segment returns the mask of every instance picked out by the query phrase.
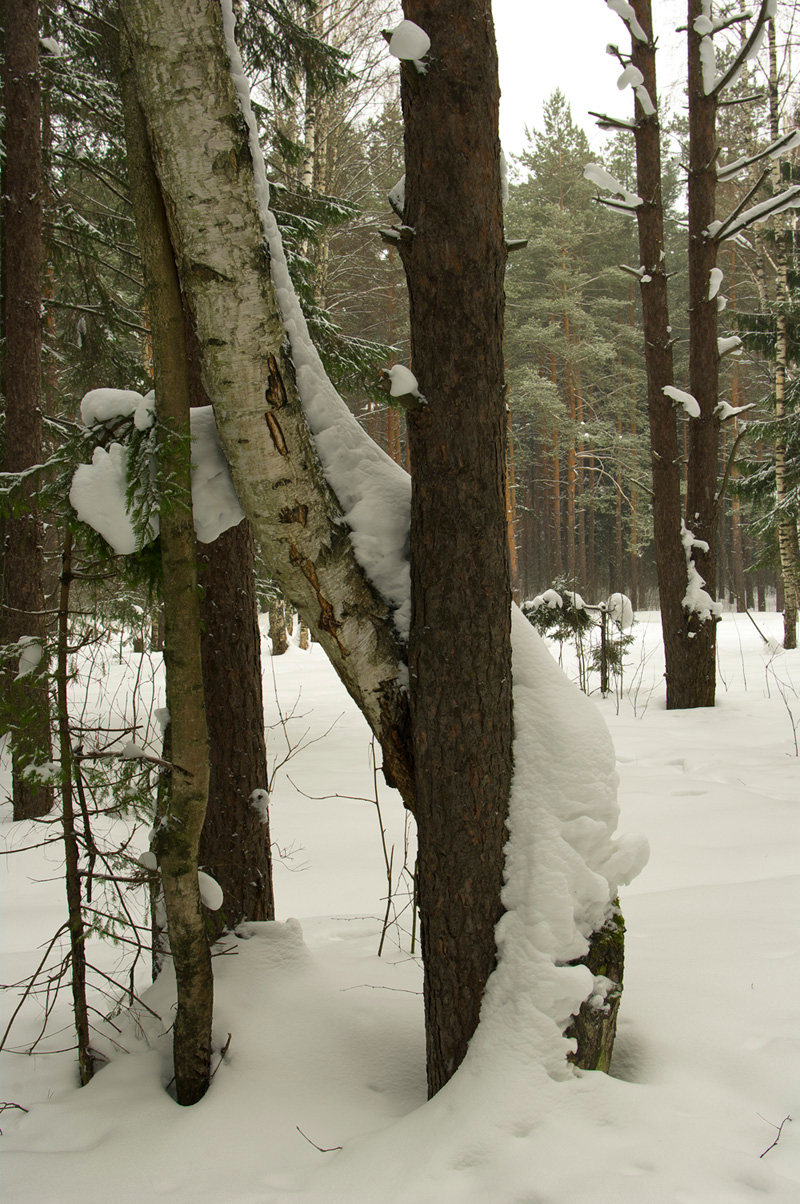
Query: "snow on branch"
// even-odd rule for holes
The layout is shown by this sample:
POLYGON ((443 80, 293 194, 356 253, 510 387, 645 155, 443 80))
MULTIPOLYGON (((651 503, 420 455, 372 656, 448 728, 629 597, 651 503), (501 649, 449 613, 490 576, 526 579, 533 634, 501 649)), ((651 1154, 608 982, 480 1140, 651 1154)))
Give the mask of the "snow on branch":
POLYGON ((786 133, 759 152, 753 155, 740 158, 719 168, 717 172, 717 182, 723 182, 731 179, 748 167, 767 157, 774 159, 795 148, 800 146, 800 129, 795 129, 786 133))
POLYGON ((600 129, 607 130, 613 130, 611 129, 634 131, 637 127, 637 122, 628 120, 616 118, 611 116, 594 111, 589 111, 589 114, 597 119, 596 123, 600 129))
POLYGON ((732 239, 743 230, 751 226, 760 224, 769 218, 791 208, 800 208, 800 184, 792 186, 776 196, 767 199, 739 213, 735 212, 727 219, 711 223, 707 229, 707 236, 718 241, 732 239))
POLYGON ((617 87, 621 91, 628 87, 632 87, 645 115, 650 116, 654 115, 656 111, 655 106, 644 83, 644 78, 641 71, 631 63, 627 65, 617 80, 617 87))
POLYGON ((608 7, 618 14, 628 27, 631 33, 632 37, 647 44, 648 39, 646 34, 638 20, 632 5, 626 0, 606 0, 608 7))
POLYGON ((604 197, 599 195, 598 200, 609 207, 630 212, 634 211, 643 203, 641 197, 627 190, 621 182, 603 168, 601 164, 591 163, 584 168, 584 178, 595 184, 599 191, 605 191, 611 195, 604 197))
MULTIPOLYGON (((712 93, 718 96, 738 78, 746 62, 755 57, 759 52, 766 33, 768 19, 775 17, 777 10, 777 0, 762 0, 761 7, 750 34, 727 69, 719 76, 714 79, 712 86, 704 88, 708 95, 712 93)), ((710 36, 702 38, 702 42, 710 41, 710 36)))
POLYGON ((663 387, 662 391, 665 395, 676 403, 681 405, 688 417, 698 418, 702 415, 699 403, 693 395, 687 392, 672 386, 668 385, 663 387))
POLYGON ((749 403, 743 406, 735 407, 725 400, 721 400, 715 408, 714 413, 721 422, 754 408, 756 403, 749 403))
POLYGON ((682 520, 681 527, 681 541, 687 561, 687 589, 681 603, 687 611, 697 614, 701 623, 722 615, 722 603, 711 598, 710 594, 703 588, 706 583, 698 571, 691 553, 696 548, 707 553, 710 547, 706 541, 696 539, 682 520))
POLYGON ((422 28, 412 21, 403 19, 391 33, 389 40, 389 53, 394 57, 402 61, 411 61, 419 74, 427 73, 427 66, 422 60, 429 50, 431 45, 430 38, 422 28))

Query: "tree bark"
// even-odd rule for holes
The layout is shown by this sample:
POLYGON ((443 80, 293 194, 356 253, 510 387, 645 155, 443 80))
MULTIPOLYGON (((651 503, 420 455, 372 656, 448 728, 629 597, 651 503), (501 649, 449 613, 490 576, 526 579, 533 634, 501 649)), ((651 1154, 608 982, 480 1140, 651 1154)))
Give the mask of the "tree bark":
POLYGON ((506 424, 502 342, 505 263, 499 169, 497 64, 490 4, 484 0, 445 5, 431 0, 406 0, 405 15, 426 30, 432 41, 428 74, 418 74, 413 64, 403 64, 402 100, 405 123, 406 193, 405 223, 414 229, 414 238, 400 242, 410 297, 412 363, 427 404, 409 419, 412 466, 412 622, 409 655, 419 849, 417 879, 422 926, 429 1093, 437 1092, 460 1064, 477 1023, 485 982, 495 963, 494 927, 502 911, 500 892, 512 758, 511 745, 510 580, 505 508, 506 424))
POLYGON ((178 1006, 173 1031, 173 1051, 176 1097, 181 1105, 195 1104, 206 1092, 210 1078, 213 983, 210 953, 198 883, 199 844, 208 799, 209 761, 200 643, 200 610, 191 499, 190 389, 183 306, 164 205, 149 148, 143 114, 139 107, 129 56, 123 42, 122 89, 131 196, 135 214, 152 329, 157 420, 165 435, 159 442, 157 468, 160 502, 160 532, 165 629, 164 659, 172 767, 164 812, 158 818, 155 845, 164 893, 169 943, 176 977, 178 1006))
MULTIPOLYGON (((716 265, 718 243, 704 233, 715 219, 716 171, 716 130, 717 94, 704 92, 700 51, 701 38, 693 24, 702 13, 701 0, 688 0, 689 167, 688 180, 689 236, 689 391, 700 405, 700 417, 689 419, 689 452, 686 501, 686 524, 698 540, 706 542, 708 551, 696 546, 691 554, 712 598, 716 588, 716 555, 717 511, 716 502, 719 419, 715 412, 718 401, 719 357, 717 343, 717 297, 709 299, 710 272, 716 265)), ((691 656, 686 658, 683 667, 691 701, 683 705, 714 706, 716 673, 716 619, 699 620, 690 614, 691 656)))
POLYGON ((184 291, 198 336, 205 388, 213 404, 220 437, 241 502, 270 571, 284 595, 306 619, 382 746, 385 776, 399 788, 408 805, 413 805, 413 774, 408 733, 408 701, 400 677, 404 654, 387 606, 356 561, 339 503, 323 476, 297 390, 259 218, 248 137, 235 94, 217 5, 195 0, 176 5, 167 0, 122 0, 119 12, 132 47, 137 86, 164 195, 184 291))
MULTIPOLYGON (((641 263, 650 279, 641 285, 653 488, 653 531, 666 669, 667 708, 674 709, 713 705, 715 681, 715 624, 711 621, 699 625, 682 607, 687 585, 687 563, 681 540, 681 479, 677 421, 673 404, 662 391, 674 383, 672 343, 668 308, 655 41, 653 37, 651 0, 633 0, 634 12, 649 40, 632 39, 632 62, 642 73, 644 83, 657 111, 649 117, 636 101, 637 193, 643 200, 637 211, 641 263)), ((701 339, 694 333, 694 372, 706 398, 702 419, 693 419, 689 474, 691 481, 686 510, 692 515, 691 528, 699 539, 714 526, 714 496, 716 484, 716 364, 716 302, 708 303, 709 265, 714 266, 715 246, 702 236, 701 216, 709 208, 708 185, 712 183, 711 212, 715 174, 712 154, 710 174, 700 162, 702 144, 695 132, 695 210, 691 232, 691 276, 695 290, 692 301, 705 325, 701 339), (708 378, 699 376, 708 366, 708 337, 713 324, 713 361, 708 378), (702 178, 703 192, 697 193, 697 180, 702 178)), ((691 97, 697 106, 699 58, 696 44, 689 55, 693 65, 691 97)), ((708 98, 700 96, 704 137, 708 140, 708 98)), ((711 569, 698 567, 713 589, 711 569)), ((694 327, 695 313, 692 309, 690 325, 694 327)))
POLYGON ((251 525, 244 519, 238 526, 223 533, 212 545, 199 545, 202 633, 201 644, 207 720, 211 752, 208 805, 200 843, 200 864, 222 887, 224 899, 218 922, 231 929, 243 921, 274 920, 274 908, 269 821, 266 809, 253 807, 252 791, 268 787, 262 694, 260 638, 255 590, 254 547, 251 525))
MULTIPOLYGON (((788 338, 787 313, 791 304, 787 268, 787 243, 791 237, 789 230, 785 228, 777 231, 778 278, 777 283, 777 330, 775 368, 775 414, 777 421, 775 444, 775 501, 779 512, 785 503, 787 492, 785 419, 786 415, 786 389, 788 358, 788 338)), ((778 546, 784 598, 784 649, 797 648, 797 622, 800 599, 800 566, 797 553, 797 519, 792 517, 782 517, 778 525, 778 546)), ((771 137, 774 141, 780 134, 776 32, 774 19, 769 21, 769 98, 771 137)), ((775 191, 781 188, 781 168, 779 159, 776 168, 775 191)))
MULTIPOLYGON (((42 461, 41 359, 42 350, 41 285, 43 249, 42 234, 41 92, 38 56, 38 3, 34 0, 16 0, 3 6, 4 34, 3 102, 5 114, 5 157, 2 174, 3 303, 2 318, 3 379, 6 425, 3 469, 10 473, 19 473, 42 461)), ((3 536, 2 583, 2 642, 11 643, 27 636, 45 644, 42 531, 36 503, 37 484, 32 478, 17 494, 18 512, 5 518, 3 536)), ((16 682, 14 670, 8 668, 3 685, 7 727, 11 729, 13 817, 18 820, 45 815, 52 806, 53 792, 24 776, 27 764, 51 760, 48 689, 46 679, 37 670, 16 682)))

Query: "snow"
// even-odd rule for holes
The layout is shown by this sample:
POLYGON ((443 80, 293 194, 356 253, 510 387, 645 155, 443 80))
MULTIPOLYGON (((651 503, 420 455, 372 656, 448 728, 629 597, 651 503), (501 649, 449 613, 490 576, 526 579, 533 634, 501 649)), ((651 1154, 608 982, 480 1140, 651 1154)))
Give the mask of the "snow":
POLYGON ((612 619, 617 623, 621 630, 626 631, 632 628, 634 623, 634 609, 630 598, 624 594, 617 592, 610 595, 607 601, 607 610, 612 619))
POLYGON ((620 91, 624 90, 628 87, 642 85, 644 77, 641 71, 631 63, 623 71, 617 80, 617 86, 620 91))
POLYGON ((551 588, 536 596, 529 604, 534 611, 544 604, 551 608, 563 608, 563 601, 560 594, 555 590, 551 588))
MULTIPOLYGON (((91 464, 77 466, 68 498, 79 519, 96 530, 118 555, 128 555, 138 550, 140 543, 127 509, 126 494, 127 450, 121 443, 112 443, 108 448, 98 447, 94 450, 91 464)), ((152 516, 149 525, 149 538, 155 538, 159 530, 157 516, 152 516)))
MULTIPOLYGON (((796 1204, 800 1179, 800 1133, 797 1121, 785 1124, 777 1145, 766 1154, 784 1117, 800 1114, 797 1029, 800 764, 793 737, 800 683, 800 652, 774 652, 783 619, 774 613, 755 616, 771 643, 765 646, 745 615, 726 614, 718 629, 721 681, 716 709, 665 711, 658 616, 638 614, 621 697, 578 705, 572 727, 585 749, 571 795, 616 771, 626 828, 647 828, 652 848, 649 865, 621 897, 626 923, 626 977, 612 1077, 593 1073, 553 1077, 531 1060, 531 1045, 550 1045, 547 1029, 530 1037, 526 997, 487 1000, 488 1031, 446 1090, 426 1104, 419 968, 401 933, 385 958, 375 957, 386 884, 374 805, 354 800, 371 795, 370 735, 320 651, 291 650, 273 662, 279 691, 289 701, 302 689, 304 717, 295 727, 320 736, 343 711, 335 733, 294 760, 289 775, 309 796, 339 790, 355 799, 310 800, 281 777, 273 798, 273 837, 282 846, 296 839, 303 847, 304 872, 276 863, 277 924, 247 924, 213 963, 216 981, 214 1039, 216 1072, 208 1095, 196 1108, 180 1109, 166 1092, 174 988, 167 970, 145 998, 163 1022, 141 1010, 137 1024, 117 1015, 119 1051, 87 1088, 77 1089, 72 1054, 2 1055, 4 1098, 30 1110, 3 1113, 4 1198, 10 1204, 106 1204, 167 1198, 179 1204, 376 1204, 678 1204, 796 1204), (526 1040, 496 1057, 500 1031, 526 1040), (616 757, 596 722, 595 708, 612 732, 616 757)), ((7 858, 0 881, 4 981, 15 981, 42 956, 36 949, 64 917, 53 846, 7 858)), ((537 646, 526 643, 514 667, 517 688, 536 691, 540 671, 546 675, 541 707, 556 703, 558 736, 576 691, 553 686, 537 646)), ((545 767, 524 755, 522 768, 538 798, 563 781, 545 727, 539 737, 545 767)), ((384 819, 396 848, 402 848, 402 809, 394 793, 381 790, 384 819)), ((11 845, 29 845, 29 826, 12 824, 5 804, 1 828, 11 845)), ((55 1027, 70 1024, 66 992, 56 1004, 55 1027)), ((132 684, 136 673, 113 663, 108 676, 132 684)), ((21 1028, 33 1040, 41 1017, 36 1007, 21 1028)), ((540 822, 534 806, 518 822, 540 822)), ((547 822, 563 829, 556 804, 547 822)), ((51 1049, 65 1045, 63 1032, 49 1040, 51 1049)), ((6 992, 6 1016, 19 999, 6 992)))
POLYGON ((598 189, 606 191, 621 199, 626 207, 634 208, 642 204, 642 200, 638 195, 627 190, 619 180, 597 163, 589 163, 584 169, 584 178, 595 184, 598 189))
POLYGON ((700 41, 699 49, 703 87, 705 94, 709 95, 714 89, 717 82, 716 69, 716 57, 714 44, 711 36, 703 36, 700 41))
POLYGON ((396 628, 402 637, 407 637, 410 623, 410 575, 407 555, 410 514, 410 477, 364 432, 328 378, 311 339, 289 274, 278 226, 269 207, 269 192, 263 155, 258 142, 249 89, 234 35, 234 21, 231 0, 223 0, 223 23, 237 96, 248 128, 261 221, 270 252, 271 271, 290 344, 300 397, 325 477, 339 500, 358 562, 392 609, 396 628))
POLYGON ((405 206, 405 185, 406 177, 404 173, 403 175, 393 187, 388 194, 388 200, 393 210, 401 217, 405 206))
POLYGON ((198 871, 198 883, 201 899, 204 906, 211 911, 216 911, 221 908, 224 900, 223 890, 213 877, 203 871, 198 871))
POLYGON ((722 357, 733 352, 742 347, 742 339, 738 336, 720 336, 717 340, 718 355, 722 357))
MULTIPOLYGON (((127 450, 121 443, 112 443, 108 449, 96 448, 90 465, 80 465, 74 474, 69 499, 79 518, 99 533, 117 554, 124 555, 137 551, 140 545, 126 503, 127 450)), ((235 493, 228 466, 219 442, 212 406, 191 409, 192 464, 191 483, 195 533, 202 543, 211 543, 223 532, 241 522, 244 516, 235 493)), ((101 389, 87 393, 81 404, 81 418, 87 427, 133 416, 134 425, 141 430, 148 429, 155 420, 153 392, 144 397, 132 391, 101 389)), ((159 528, 157 513, 151 517, 149 538, 155 538, 159 528)))
POLYGON ((709 549, 707 541, 697 539, 682 520, 681 527, 681 539, 687 563, 687 588, 682 601, 683 606, 687 611, 697 614, 702 623, 722 614, 723 607, 721 602, 713 599, 709 593, 703 588, 706 583, 696 568, 692 553, 695 548, 707 553, 709 549))
POLYGON ((147 414, 151 414, 153 393, 148 394, 147 398, 135 391, 110 388, 100 388, 88 392, 83 398, 80 405, 81 421, 87 428, 108 423, 134 415, 141 409, 147 414))
POLYGON ((709 237, 716 237, 725 225, 722 238, 726 240, 735 238, 740 231, 751 225, 757 226, 770 217, 791 208, 800 208, 800 185, 793 185, 775 197, 771 197, 743 211, 728 224, 718 219, 711 223, 706 232, 709 237))
POLYGON ((724 274, 721 269, 714 267, 709 271, 708 301, 717 296, 723 280, 724 274))
POLYGON ((54 37, 48 36, 39 36, 39 47, 48 53, 46 54, 55 58, 61 58, 63 53, 60 43, 54 37))
POLYGON ((430 49, 431 43, 430 39, 426 32, 411 20, 403 20, 397 25, 392 34, 389 44, 389 53, 394 57, 400 60, 408 60, 413 62, 418 72, 425 74, 427 67, 421 61, 430 49))
POLYGON ((390 396, 394 397, 411 396, 419 398, 420 394, 417 379, 411 370, 405 366, 397 364, 391 367, 386 373, 391 383, 390 396))
POLYGON ((647 37, 643 29, 636 16, 633 6, 626 0, 606 0, 608 7, 617 13, 628 26, 633 37, 643 42, 647 43, 647 37))
POLYGON ((682 406, 687 416, 696 418, 700 416, 701 412, 699 404, 692 394, 673 386, 664 386, 662 391, 666 396, 682 406))
POLYGON ((715 408, 714 412, 719 418, 721 422, 731 417, 734 417, 755 407, 755 403, 749 403, 743 406, 735 407, 725 400, 721 400, 715 408))
POLYGON ((648 90, 644 84, 636 84, 634 88, 635 95, 639 101, 643 111, 646 116, 650 116, 656 113, 656 108, 648 90))
POLYGON ((36 636, 23 636, 16 642, 19 649, 18 670, 14 680, 17 681, 27 676, 35 670, 41 662, 44 651, 42 643, 36 636))
POLYGON ((237 498, 226 460, 219 441, 212 406, 191 409, 192 459, 191 485, 194 527, 198 539, 204 543, 212 543, 220 534, 241 522, 244 515, 237 498))

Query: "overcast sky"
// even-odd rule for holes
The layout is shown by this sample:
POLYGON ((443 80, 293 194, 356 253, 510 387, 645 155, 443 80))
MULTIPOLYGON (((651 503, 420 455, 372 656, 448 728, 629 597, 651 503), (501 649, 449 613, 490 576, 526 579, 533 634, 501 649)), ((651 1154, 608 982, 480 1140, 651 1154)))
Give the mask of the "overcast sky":
MULTIPOLYGON (((501 94, 501 137, 506 153, 518 153, 525 144, 524 127, 541 128, 543 104, 558 86, 567 97, 575 121, 584 126, 594 148, 601 146, 607 135, 600 133, 587 113, 591 109, 630 119, 633 115, 633 96, 629 88, 624 94, 615 87, 621 69, 617 60, 605 54, 605 46, 613 41, 626 53, 630 47, 630 36, 620 18, 606 6, 605 0, 492 0, 500 63, 501 94)), ((684 51, 674 27, 686 21, 686 0, 655 0, 657 31, 663 52, 659 68, 659 93, 673 91, 684 51)))

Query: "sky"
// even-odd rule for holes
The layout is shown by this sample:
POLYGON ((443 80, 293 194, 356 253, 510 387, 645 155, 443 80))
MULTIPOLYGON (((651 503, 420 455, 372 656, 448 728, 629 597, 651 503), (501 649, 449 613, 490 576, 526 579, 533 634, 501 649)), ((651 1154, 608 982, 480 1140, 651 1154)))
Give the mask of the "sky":
MULTIPOLYGON (((599 131, 587 111, 595 110, 630 119, 633 114, 632 92, 621 93, 615 85, 621 69, 615 59, 605 54, 605 46, 611 41, 627 52, 631 40, 621 19, 600 0, 492 0, 500 64, 501 94, 501 137, 506 153, 518 154, 526 144, 524 128, 541 128, 543 103, 559 87, 570 102, 574 121, 584 126, 592 146, 599 149, 607 136, 599 131)), ((685 5, 678 0, 657 0, 655 7, 659 43, 664 52, 659 63, 659 91, 668 95, 680 73, 683 48, 674 28, 685 21, 685 5)))

